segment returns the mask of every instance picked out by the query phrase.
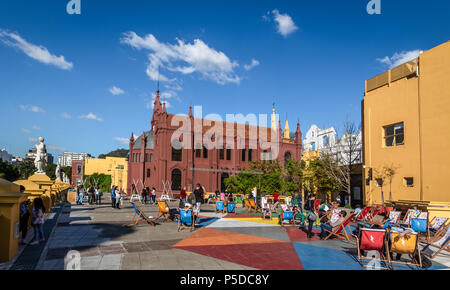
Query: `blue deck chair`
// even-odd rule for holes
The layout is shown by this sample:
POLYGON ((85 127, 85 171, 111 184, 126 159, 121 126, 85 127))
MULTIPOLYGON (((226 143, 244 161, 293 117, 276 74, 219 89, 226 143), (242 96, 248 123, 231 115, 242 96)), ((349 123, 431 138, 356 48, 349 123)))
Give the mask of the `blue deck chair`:
POLYGON ((283 211, 280 216, 281 216, 281 219, 279 219, 279 222, 281 226, 284 226, 284 221, 289 221, 289 224, 293 224, 294 222, 294 212, 292 211, 283 211))
POLYGON ((228 203, 227 209, 227 213, 232 213, 236 214, 235 207, 235 203, 228 203))
POLYGON ((216 204, 216 213, 220 211, 223 212, 224 210, 224 202, 222 201, 217 201, 216 204))
POLYGON ((135 212, 135 214, 132 220, 128 226, 135 226, 139 223, 147 222, 149 224, 153 226, 155 226, 156 225, 155 220, 155 218, 146 215, 134 202, 130 202, 135 212))
POLYGON ((193 213, 191 209, 188 210, 184 209, 180 209, 180 217, 178 225, 178 231, 179 231, 185 228, 190 228, 191 233, 195 228, 195 223, 193 213))

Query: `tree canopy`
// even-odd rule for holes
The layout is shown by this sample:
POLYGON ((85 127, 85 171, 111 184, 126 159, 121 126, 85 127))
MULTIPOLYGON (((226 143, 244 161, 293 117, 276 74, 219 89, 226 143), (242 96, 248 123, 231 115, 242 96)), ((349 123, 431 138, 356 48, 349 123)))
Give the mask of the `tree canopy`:
POLYGON ((105 154, 101 154, 97 157, 104 160, 107 157, 117 157, 128 158, 129 150, 127 149, 118 149, 116 150, 115 150, 105 154))

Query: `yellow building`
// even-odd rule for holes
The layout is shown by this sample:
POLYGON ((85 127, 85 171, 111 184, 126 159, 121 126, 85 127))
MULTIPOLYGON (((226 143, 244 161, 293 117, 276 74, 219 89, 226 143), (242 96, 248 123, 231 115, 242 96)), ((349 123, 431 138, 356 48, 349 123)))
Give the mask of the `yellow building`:
POLYGON ((125 191, 127 187, 127 182, 128 162, 126 158, 112 157, 106 157, 105 159, 91 158, 85 159, 84 175, 91 175, 95 173, 103 174, 107 175, 111 175, 111 185, 115 185, 121 188, 125 191))
POLYGON ((450 41, 429 50, 421 53, 418 58, 394 68, 365 82, 365 95, 362 104, 362 116, 364 148, 364 196, 366 204, 381 204, 381 183, 384 194, 384 200, 402 200, 426 202, 450 202, 450 195, 448 191, 448 181, 450 177, 450 53, 450 41), (391 183, 389 175, 383 174, 383 168, 393 168, 394 172, 391 183))

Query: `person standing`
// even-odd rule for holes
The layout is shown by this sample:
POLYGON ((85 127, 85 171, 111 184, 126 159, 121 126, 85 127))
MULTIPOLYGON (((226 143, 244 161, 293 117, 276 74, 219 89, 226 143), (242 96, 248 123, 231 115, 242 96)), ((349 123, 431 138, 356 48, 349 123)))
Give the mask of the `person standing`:
POLYGON ((194 207, 194 213, 195 211, 198 215, 200 213, 201 203, 202 197, 203 199, 204 191, 201 185, 199 184, 198 183, 193 193, 195 197, 196 203, 194 207))
POLYGON ((115 194, 116 208, 119 209, 120 209, 121 192, 121 189, 120 191, 116 185, 115 190, 115 194))
POLYGON ((101 200, 103 193, 101 189, 97 186, 96 195, 97 195, 96 200, 97 198, 97 205, 101 205, 101 200))
POLYGON ((35 199, 34 200, 34 205, 32 211, 32 223, 34 230, 34 240, 29 244, 32 245, 36 245, 40 242, 45 241, 44 231, 43 230, 44 220, 44 216, 45 208, 43 202, 41 198, 37 198, 35 199))
POLYGON ((141 193, 141 202, 142 204, 146 204, 147 202, 147 197, 146 190, 143 186, 141 193))
POLYGON ((186 200, 186 187, 183 187, 181 191, 180 192, 180 198, 184 203, 186 200))
POLYGON ((152 189, 152 201, 154 205, 156 202, 156 190, 154 186, 152 189))
POLYGON ((89 200, 89 204, 92 205, 95 203, 95 190, 93 185, 90 185, 89 190, 88 188, 89 200))
POLYGON ((115 192, 115 186, 113 185, 111 189, 110 196, 111 198, 112 208, 115 208, 116 206, 115 195, 116 197, 115 192))
MULTIPOLYGON (((28 227, 28 222, 30 217, 30 213, 28 207, 30 203, 28 199, 21 203, 20 208, 20 218, 19 225, 20 231, 22 235, 20 241, 19 239, 19 244, 24 244, 27 235, 28 227)), ((21 186, 21 192, 22 190, 22 186, 21 186)))
POLYGON ((149 187, 146 187, 146 199, 150 204, 152 203, 151 192, 149 187))
POLYGON ((305 209, 309 210, 310 212, 308 216, 308 223, 307 236, 308 238, 312 238, 312 229, 313 225, 317 218, 317 214, 315 211, 314 205, 315 201, 315 196, 312 194, 310 194, 309 198, 306 205, 305 204, 305 209))

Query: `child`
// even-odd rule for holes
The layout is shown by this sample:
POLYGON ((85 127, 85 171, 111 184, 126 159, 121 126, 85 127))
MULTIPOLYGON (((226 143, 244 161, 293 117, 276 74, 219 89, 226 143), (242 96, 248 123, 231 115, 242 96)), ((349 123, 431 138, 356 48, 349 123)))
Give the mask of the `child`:
POLYGON ((32 211, 32 224, 34 228, 34 240, 29 244, 31 245, 35 245, 45 240, 43 228, 44 222, 44 216, 45 208, 43 204, 43 202, 41 198, 36 198, 35 200, 34 198, 34 203, 32 211))

